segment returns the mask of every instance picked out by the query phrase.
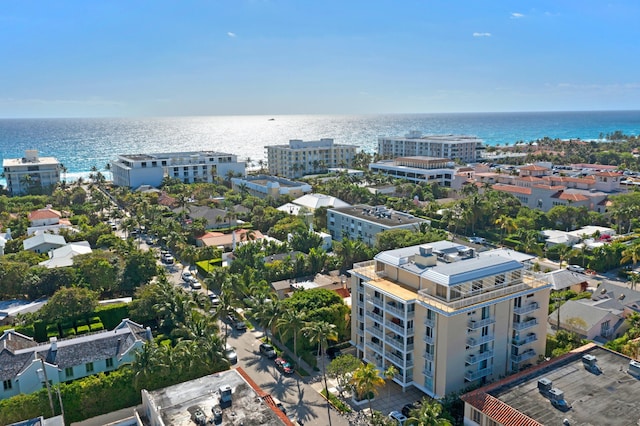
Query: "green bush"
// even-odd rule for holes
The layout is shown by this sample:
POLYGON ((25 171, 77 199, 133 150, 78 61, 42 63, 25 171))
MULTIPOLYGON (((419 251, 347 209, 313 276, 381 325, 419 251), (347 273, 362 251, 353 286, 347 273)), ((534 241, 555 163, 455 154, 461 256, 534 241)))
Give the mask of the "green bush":
POLYGON ((102 324, 102 322, 99 316, 95 316, 89 319, 89 324, 95 324, 99 323, 102 324))
POLYGON ((68 337, 77 335, 76 334, 76 332, 74 328, 70 328, 66 329, 63 329, 63 337, 68 337))
POLYGON ((35 333, 34 335, 34 339, 38 342, 44 342, 48 341, 48 337, 47 336, 48 332, 46 326, 48 325, 43 321, 39 320, 33 323, 35 333))
POLYGON ((93 331, 97 331, 104 330, 104 327, 102 323, 100 322, 96 323, 92 323, 90 326, 90 330, 93 331))
POLYGON ((90 327, 87 325, 82 325, 78 327, 77 328, 77 334, 84 334, 89 332, 90 331, 90 327))
POLYGON ((103 306, 100 306, 97 308, 95 313, 98 315, 105 328, 109 330, 113 329, 120 324, 122 320, 129 317, 129 313, 128 304, 124 303, 117 304, 103 306))
POLYGON ((326 394, 325 389, 322 389, 321 393, 323 397, 324 397, 329 400, 330 404, 335 408, 341 413, 348 413, 352 411, 349 405, 345 403, 338 398, 333 394, 329 393, 327 398, 327 392, 326 394))
POLYGON ((34 337, 35 336, 35 332, 34 325, 32 324, 27 324, 29 325, 19 326, 15 327, 16 332, 30 337, 34 337))

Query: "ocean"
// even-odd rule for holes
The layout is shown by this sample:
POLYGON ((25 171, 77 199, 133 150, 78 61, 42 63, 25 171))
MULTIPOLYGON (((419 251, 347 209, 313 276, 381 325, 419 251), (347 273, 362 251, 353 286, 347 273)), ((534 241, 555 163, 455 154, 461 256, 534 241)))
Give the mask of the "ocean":
POLYGON ((376 152, 378 136, 402 136, 414 130, 427 134, 465 134, 478 136, 488 145, 500 145, 527 142, 546 137, 563 139, 576 138, 594 140, 616 131, 629 135, 640 135, 640 111, 586 112, 467 113, 445 114, 329 115, 221 116, 146 118, 0 119, 0 159, 24 157, 25 150, 38 149, 40 157, 57 157, 67 168, 67 179, 71 181, 88 174, 93 166, 104 172, 105 165, 119 154, 212 150, 236 154, 241 159, 251 158, 254 163, 266 159, 264 146, 288 143, 289 139, 317 140, 321 138, 333 138, 336 143, 353 144, 368 152, 376 152))

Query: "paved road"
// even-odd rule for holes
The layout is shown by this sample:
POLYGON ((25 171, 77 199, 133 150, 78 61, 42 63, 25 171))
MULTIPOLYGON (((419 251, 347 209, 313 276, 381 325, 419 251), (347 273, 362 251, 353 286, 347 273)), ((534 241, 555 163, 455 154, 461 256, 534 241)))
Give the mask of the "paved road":
MULTIPOLYGON (((303 379, 296 374, 290 376, 286 376, 277 370, 273 361, 259 354, 258 348, 260 343, 260 339, 263 335, 262 331, 251 330, 240 332, 234 330, 230 332, 228 343, 235 347, 238 357, 238 365, 242 367, 262 389, 281 401, 284 405, 290 418, 300 421, 303 425, 324 426, 329 425, 326 401, 314 387, 322 388, 320 383, 309 384, 309 379, 303 379)), ((331 408, 331 424, 337 426, 348 426, 349 422, 335 410, 331 408)))

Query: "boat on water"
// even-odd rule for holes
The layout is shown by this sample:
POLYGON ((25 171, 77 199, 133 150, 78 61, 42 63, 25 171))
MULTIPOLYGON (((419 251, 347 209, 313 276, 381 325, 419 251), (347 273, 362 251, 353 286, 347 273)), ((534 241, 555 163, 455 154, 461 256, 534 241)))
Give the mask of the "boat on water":
POLYGON ((268 121, 275 121, 275 118, 269 118, 268 121))

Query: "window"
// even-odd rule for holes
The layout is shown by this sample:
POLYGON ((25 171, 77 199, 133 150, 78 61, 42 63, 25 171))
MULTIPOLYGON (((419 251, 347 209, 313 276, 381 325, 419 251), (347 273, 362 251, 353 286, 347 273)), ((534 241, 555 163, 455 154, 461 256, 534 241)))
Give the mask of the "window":
POLYGON ((106 360, 106 368, 113 368, 114 362, 113 363, 113 358, 109 358, 107 359, 106 360))
POLYGON ((13 389, 12 388, 12 381, 9 379, 3 381, 3 388, 5 391, 13 389))
POLYGON ((498 426, 498 423, 491 419, 487 419, 486 425, 489 426, 498 426))
POLYGON ((68 378, 73 377, 73 367, 69 367, 65 368, 65 376, 68 378))
POLYGON ((86 372, 88 373, 92 373, 94 370, 94 366, 92 362, 88 362, 90 363, 86 363, 86 372))
POLYGON ((473 408, 471 408, 471 417, 472 421, 477 422, 475 423, 481 424, 482 415, 481 412, 473 408))

